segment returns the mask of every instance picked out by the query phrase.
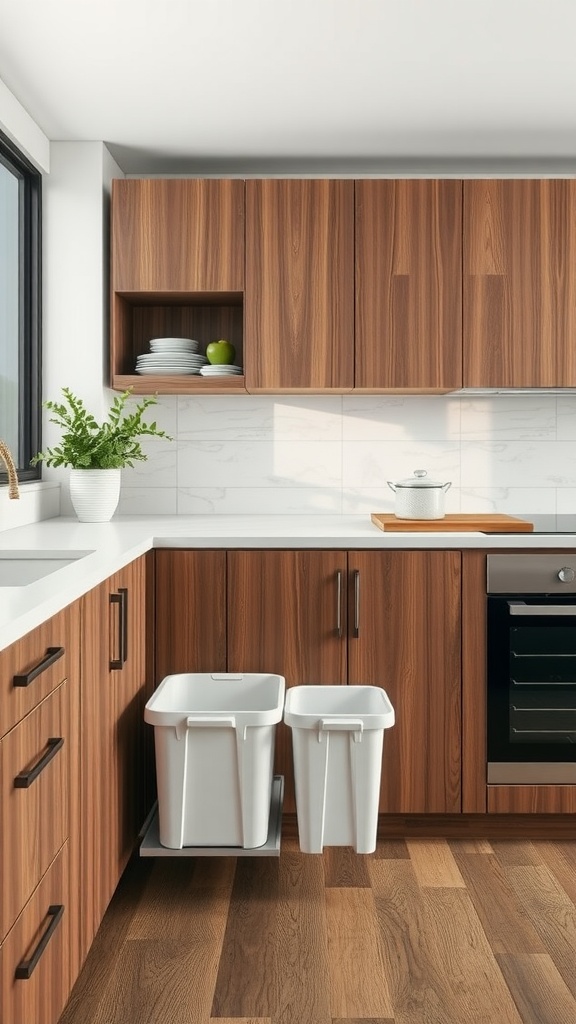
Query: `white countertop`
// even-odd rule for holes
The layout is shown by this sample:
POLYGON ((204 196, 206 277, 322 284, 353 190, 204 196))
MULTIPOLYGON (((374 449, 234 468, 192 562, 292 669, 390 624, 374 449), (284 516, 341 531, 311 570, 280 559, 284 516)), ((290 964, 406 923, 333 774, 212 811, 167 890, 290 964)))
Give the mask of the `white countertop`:
POLYGON ((201 516, 115 517, 110 523, 96 524, 79 523, 75 518, 56 518, 0 533, 0 551, 37 551, 64 554, 75 551, 90 551, 89 555, 27 586, 19 587, 0 587, 0 650, 6 647, 121 568, 152 548, 171 547, 194 548, 222 548, 395 549, 576 550, 576 534, 487 534, 467 532, 386 533, 371 523, 370 515, 350 516, 267 516, 245 515, 241 516, 201 516))

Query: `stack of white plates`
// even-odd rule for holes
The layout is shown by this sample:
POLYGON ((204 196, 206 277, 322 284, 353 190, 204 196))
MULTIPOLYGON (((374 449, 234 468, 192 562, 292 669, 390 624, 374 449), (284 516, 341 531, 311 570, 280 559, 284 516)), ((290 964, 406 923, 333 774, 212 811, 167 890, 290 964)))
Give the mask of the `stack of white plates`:
POLYGON ((136 372, 140 374, 161 375, 199 374, 201 369, 207 362, 206 357, 194 354, 183 354, 179 356, 173 356, 150 354, 139 355, 136 364, 136 372))
POLYGON ((199 349, 199 342, 195 340, 186 338, 157 338, 151 340, 149 344, 152 352, 164 353, 173 353, 186 352, 197 353, 199 349))
POLYGON ((198 354, 199 343, 193 339, 175 338, 161 338, 150 341, 151 352, 139 355, 136 362, 136 372, 140 374, 157 375, 198 375, 201 369, 207 362, 206 356, 198 354))
POLYGON ((238 375, 243 375, 243 368, 232 364, 212 364, 210 365, 205 365, 201 368, 200 373, 203 376, 212 377, 238 375))

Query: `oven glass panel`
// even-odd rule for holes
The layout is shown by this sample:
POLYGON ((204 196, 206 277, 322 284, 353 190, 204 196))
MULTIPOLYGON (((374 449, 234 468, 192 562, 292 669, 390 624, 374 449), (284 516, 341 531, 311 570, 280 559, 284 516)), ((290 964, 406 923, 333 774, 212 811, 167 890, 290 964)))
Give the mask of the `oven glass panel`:
MULTIPOLYGON (((488 599, 488 762, 548 762, 576 760, 576 618, 565 614, 510 614, 510 600, 517 600, 517 595, 490 595, 488 599)), ((524 604, 545 604, 546 595, 522 595, 524 604)), ((576 596, 563 599, 555 596, 552 604, 576 605, 576 596)))

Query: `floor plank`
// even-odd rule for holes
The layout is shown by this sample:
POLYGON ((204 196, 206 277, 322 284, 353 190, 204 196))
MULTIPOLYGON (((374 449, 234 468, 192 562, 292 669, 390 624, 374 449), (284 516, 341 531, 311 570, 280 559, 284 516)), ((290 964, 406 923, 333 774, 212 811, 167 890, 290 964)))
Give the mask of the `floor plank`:
POLYGON ((450 840, 449 843, 451 849, 458 848, 464 853, 469 854, 489 854, 494 852, 490 842, 484 839, 471 839, 469 840, 450 840))
POLYGON ((503 866, 521 866, 538 865, 542 863, 541 859, 537 851, 536 845, 529 841, 501 840, 492 840, 493 851, 497 858, 503 866))
POLYGON ((334 1018, 364 1018, 393 1017, 392 1007, 384 969, 384 961, 373 896, 371 889, 334 889, 326 889, 326 905, 328 936, 328 956, 330 976, 330 993, 331 1011, 334 1018))
POLYGON ((228 917, 211 1012, 214 1018, 241 1017, 265 1018, 270 1016, 278 998, 273 990, 275 974, 275 935, 279 889, 279 867, 276 858, 247 858, 238 860, 234 884, 231 895, 228 917))
POLYGON ((458 845, 451 841, 451 847, 475 909, 494 953, 540 953, 545 951, 545 947, 530 918, 507 878, 504 867, 494 855, 465 854, 458 845))
POLYGON ((411 862, 419 885, 425 887, 464 887, 465 884, 446 839, 415 839, 407 841, 407 846, 411 862))
POLYGON ((302 1024, 309 1021, 315 1024, 331 1024, 330 1001, 327 981, 329 973, 323 865, 321 857, 304 855, 297 852, 285 852, 280 859, 279 886, 275 942, 276 985, 277 1003, 271 1015, 275 1024, 302 1024))
POLYGON ((323 858, 325 875, 325 886, 330 887, 370 887, 370 882, 366 860, 366 856, 357 855, 351 847, 327 847, 324 852, 323 858))
POLYGON ((561 887, 566 893, 571 901, 576 905, 576 843, 572 844, 539 841, 533 843, 541 859, 548 867, 561 887))
POLYGON ((524 1024, 566 1024, 571 1021, 576 1021, 576 1002, 548 954, 527 954, 521 955, 499 954, 496 959, 521 1015, 524 1024))
POLYGON ((576 998, 576 906, 572 903, 547 866, 537 867, 513 867, 507 870, 512 885, 551 958, 572 994, 576 998))
POLYGON ((140 1024, 157 1024, 162 1021, 168 1021, 172 1024, 204 1024, 208 1020, 214 980, 211 976, 204 949, 172 940, 132 939, 124 944, 119 954, 115 968, 97 1011, 90 1020, 95 1024, 124 1024, 128 1021, 136 1021, 140 1024))
POLYGON ((104 990, 109 983, 118 955, 124 943, 134 915, 134 909, 139 903, 146 888, 154 865, 152 861, 144 860, 134 857, 129 864, 116 893, 111 902, 101 926, 95 938, 85 965, 79 976, 60 1020, 60 1024, 76 1024, 77 1021, 92 1020, 103 997, 104 990))
POLYGON ((382 944, 386 976, 390 993, 394 1020, 403 1024, 435 1024, 441 1020, 444 1024, 451 1024, 451 1018, 443 1016, 445 1004, 445 980, 438 972, 426 941, 426 926, 422 892, 418 885, 411 860, 378 860, 374 859, 369 866, 382 944))
POLYGON ((376 850, 372 856, 375 859, 408 859, 410 857, 405 839, 389 840, 378 840, 376 850))
POLYGON ((394 1019, 392 1018, 348 1018, 333 1018, 332 1024, 395 1024, 394 1019))
MULTIPOLYGON (((446 1007, 448 1014, 441 1020, 455 1024, 494 1024, 496 1007, 498 1024, 522 1024, 518 1011, 503 978, 467 892, 456 888, 427 888, 422 890, 427 931, 426 936, 437 972, 444 978, 447 990, 446 1007)), ((397 1024, 404 1024, 400 1016, 397 1024)))

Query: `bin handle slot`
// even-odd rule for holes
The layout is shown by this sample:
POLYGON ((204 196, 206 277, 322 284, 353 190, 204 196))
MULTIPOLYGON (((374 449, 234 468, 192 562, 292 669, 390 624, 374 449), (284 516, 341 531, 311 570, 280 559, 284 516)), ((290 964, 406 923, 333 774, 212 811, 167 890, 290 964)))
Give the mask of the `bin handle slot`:
POLYGON ((318 742, 322 743, 322 735, 324 731, 341 731, 354 732, 354 742, 360 742, 364 726, 363 720, 354 718, 324 718, 320 719, 319 723, 318 742))
POLYGON ((214 680, 241 680, 245 677, 243 673, 211 673, 211 678, 214 680))
POLYGON ((234 716, 214 716, 192 715, 183 719, 175 726, 177 739, 182 739, 189 728, 198 727, 207 728, 236 727, 236 720, 234 716))

